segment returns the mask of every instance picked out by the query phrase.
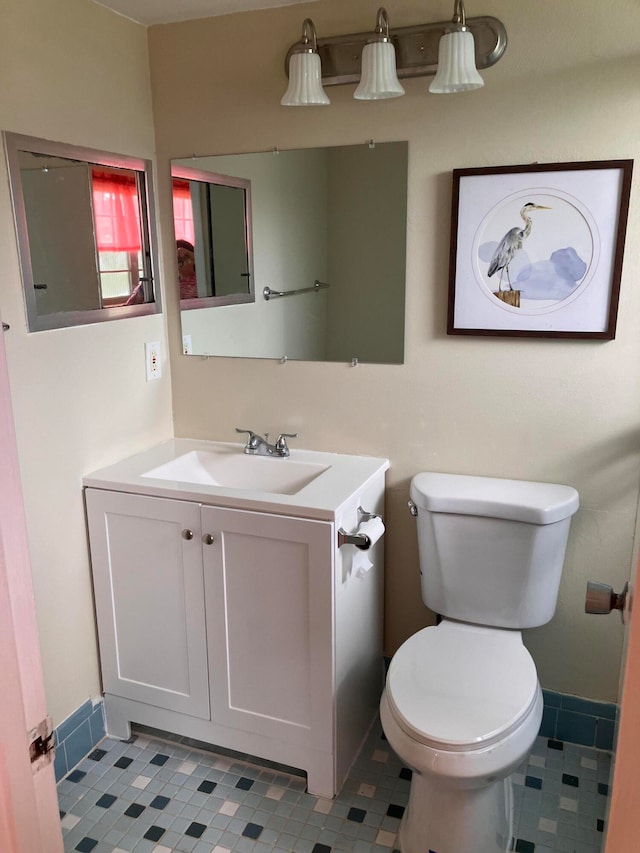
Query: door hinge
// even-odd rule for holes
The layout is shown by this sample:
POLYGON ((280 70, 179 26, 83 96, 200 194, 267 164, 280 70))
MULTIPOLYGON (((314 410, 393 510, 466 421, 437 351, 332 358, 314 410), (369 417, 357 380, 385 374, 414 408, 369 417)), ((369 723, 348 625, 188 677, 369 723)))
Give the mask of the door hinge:
POLYGON ((36 728, 29 732, 29 745, 30 759, 34 773, 52 762, 55 756, 55 744, 53 727, 51 718, 48 716, 40 722, 36 728))

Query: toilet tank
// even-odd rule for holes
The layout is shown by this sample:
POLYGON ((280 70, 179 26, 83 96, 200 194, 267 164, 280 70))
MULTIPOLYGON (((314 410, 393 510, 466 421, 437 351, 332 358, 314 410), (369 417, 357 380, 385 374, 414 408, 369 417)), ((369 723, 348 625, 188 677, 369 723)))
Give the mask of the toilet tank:
POLYGON ((425 604, 439 615, 467 622, 498 627, 520 629, 544 625, 554 615, 571 519, 579 504, 578 493, 570 486, 482 477, 421 472, 412 479, 410 494, 416 507, 422 593, 425 604))

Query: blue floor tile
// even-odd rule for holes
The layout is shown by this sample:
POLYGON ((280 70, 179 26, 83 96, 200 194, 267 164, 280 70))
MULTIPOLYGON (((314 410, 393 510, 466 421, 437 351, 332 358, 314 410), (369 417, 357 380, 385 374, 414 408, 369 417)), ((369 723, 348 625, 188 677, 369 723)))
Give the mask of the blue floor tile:
MULTIPOLYGON (((412 775, 390 748, 377 723, 339 795, 332 801, 305 794, 303 778, 242 758, 202 751, 186 743, 166 741, 141 733, 131 744, 105 738, 82 765, 67 776, 58 786, 65 853, 110 853, 114 850, 151 853, 157 848, 185 853, 209 853, 217 847, 241 853, 397 853, 397 831, 406 808, 412 775)), ((540 736, 530 757, 511 778, 515 801, 513 853, 538 853, 570 850, 575 837, 575 849, 598 853, 602 846, 608 802, 610 754, 540 736)))

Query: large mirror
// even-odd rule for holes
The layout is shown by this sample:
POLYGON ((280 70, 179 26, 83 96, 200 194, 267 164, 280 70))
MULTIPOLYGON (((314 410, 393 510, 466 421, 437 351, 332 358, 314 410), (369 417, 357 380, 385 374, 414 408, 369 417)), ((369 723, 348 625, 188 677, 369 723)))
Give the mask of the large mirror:
POLYGON ((173 161, 177 269, 184 269, 184 233, 194 233, 193 253, 196 297, 180 299, 184 353, 197 355, 383 363, 403 363, 404 335, 408 143, 393 142, 192 158, 173 161), (247 271, 244 302, 233 297, 234 304, 224 303, 224 295, 216 299, 208 283, 211 252, 206 239, 199 248, 197 235, 205 229, 198 221, 219 221, 221 209, 226 223, 224 240, 238 247, 232 280, 237 283, 247 271), (222 177, 246 188, 241 195, 250 205, 248 221, 238 202, 235 216, 226 208, 214 209, 217 200, 209 193, 210 210, 202 212, 203 186, 217 183, 222 177), (185 231, 184 212, 175 202, 175 180, 189 183, 190 206, 197 209, 193 231, 185 231))
POLYGON ((9 172, 29 332, 96 322, 159 311, 155 298, 153 272, 154 240, 150 172, 150 165, 147 161, 9 133, 4 135, 9 172))

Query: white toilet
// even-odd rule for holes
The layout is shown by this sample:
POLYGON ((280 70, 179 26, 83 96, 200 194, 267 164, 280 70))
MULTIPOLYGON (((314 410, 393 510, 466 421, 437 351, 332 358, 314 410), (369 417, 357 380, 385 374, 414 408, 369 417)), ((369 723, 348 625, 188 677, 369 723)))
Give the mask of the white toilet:
POLYGON ((529 753, 540 728, 543 702, 535 665, 522 640, 520 630, 549 622, 555 610, 571 517, 578 508, 578 495, 574 488, 561 485, 421 472, 411 482, 412 510, 417 516, 422 594, 425 604, 443 618, 439 625, 421 630, 406 641, 392 658, 381 703, 381 720, 388 743, 413 772, 408 806, 400 825, 399 845, 403 853, 507 853, 512 837, 512 797, 509 776, 529 753))

